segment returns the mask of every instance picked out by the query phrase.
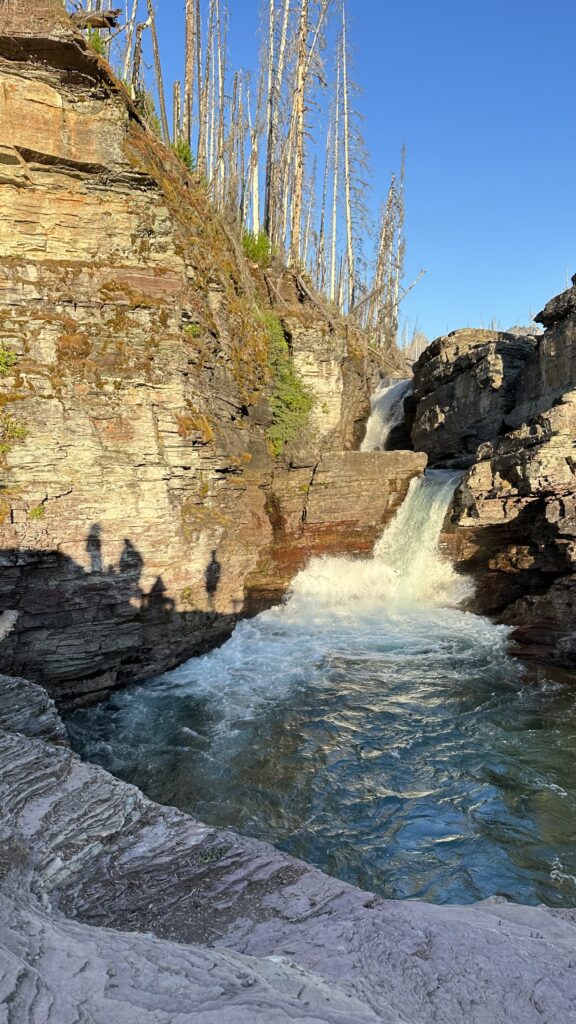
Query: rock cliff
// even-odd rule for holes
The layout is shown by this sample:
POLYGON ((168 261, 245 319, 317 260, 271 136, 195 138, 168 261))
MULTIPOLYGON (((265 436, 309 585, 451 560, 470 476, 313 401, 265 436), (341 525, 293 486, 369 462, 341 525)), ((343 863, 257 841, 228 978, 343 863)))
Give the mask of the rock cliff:
POLYGON ((534 349, 535 338, 481 329, 465 329, 456 331, 433 342, 423 353, 414 366, 413 396, 410 401, 411 413, 409 418, 414 449, 428 453, 430 463, 462 467, 473 463, 478 444, 498 436, 514 403, 516 378, 534 349))
POLYGON ((413 442, 436 464, 468 466, 458 491, 451 529, 445 540, 464 571, 473 573, 478 583, 473 609, 498 616, 502 621, 516 626, 515 636, 522 653, 570 667, 576 666, 576 276, 572 287, 549 303, 535 319, 545 327, 543 335, 522 337, 474 331, 457 332, 432 344, 415 365, 413 442))
POLYGON ((19 611, 16 628, 5 646, 4 667, 44 683, 61 696, 102 695, 119 682, 160 671, 227 638, 238 616, 282 594, 291 575, 312 551, 366 551, 425 460, 383 460, 388 489, 372 487, 378 472, 373 459, 343 450, 355 448, 368 407, 366 349, 346 323, 326 312, 297 277, 279 271, 274 281, 247 265, 231 228, 212 212, 205 190, 147 130, 120 83, 74 29, 57 0, 0 4, 0 608, 19 611), (279 325, 282 342, 313 402, 306 428, 271 442, 276 381, 270 342, 279 325), (278 303, 272 313, 267 285, 278 303))
POLYGON ((544 1020, 568 1024, 575 1020, 576 986, 573 970, 576 912, 517 906, 497 899, 466 907, 387 901, 332 878, 259 842, 204 826, 176 810, 155 805, 134 788, 79 760, 61 741, 61 722, 41 688, 0 676, 0 798, 3 811, 0 853, 0 1001, 15 1024, 72 1024, 81 1018, 103 1024, 193 1024, 282 1024, 297 1020, 307 1024, 463 1024, 539 1024, 544 1020))

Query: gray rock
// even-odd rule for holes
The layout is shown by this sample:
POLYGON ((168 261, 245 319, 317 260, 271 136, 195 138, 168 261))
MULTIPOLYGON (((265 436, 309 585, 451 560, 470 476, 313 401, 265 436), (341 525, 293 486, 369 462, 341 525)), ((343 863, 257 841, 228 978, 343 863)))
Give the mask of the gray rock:
POLYGON ((80 1020, 125 1024, 243 1024, 300 1021, 310 1024, 463 1024, 569 1024, 576 1021, 576 981, 573 950, 576 939, 576 912, 517 906, 496 900, 465 907, 386 901, 332 878, 261 843, 204 826, 172 808, 162 808, 102 770, 82 762, 68 750, 35 738, 0 731, 0 806, 2 810, 0 864, 0 1006, 9 1007, 10 1024, 71 1024, 80 1020))
POLYGON ((516 378, 534 349, 535 339, 486 330, 467 329, 454 332, 433 342, 414 365, 413 398, 411 402, 411 436, 415 450, 426 452, 432 465, 467 466, 473 462, 478 445, 498 435, 514 402, 516 378))

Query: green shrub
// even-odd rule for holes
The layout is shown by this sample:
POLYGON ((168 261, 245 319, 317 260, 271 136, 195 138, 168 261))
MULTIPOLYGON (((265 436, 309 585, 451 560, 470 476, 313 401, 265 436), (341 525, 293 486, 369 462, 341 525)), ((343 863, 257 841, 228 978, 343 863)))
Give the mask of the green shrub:
POLYGON ((268 362, 273 381, 273 391, 270 401, 273 417, 273 421, 267 432, 274 455, 279 455, 287 443, 293 440, 306 425, 313 405, 313 398, 306 389, 294 366, 281 323, 273 314, 267 312, 264 316, 270 339, 268 362))
POLYGON ((244 231, 242 241, 244 253, 248 259, 256 263, 264 269, 270 266, 275 254, 267 235, 263 230, 256 234, 248 231, 244 231))
POLYGON ((16 354, 9 348, 3 344, 0 344, 0 376, 7 376, 10 372, 17 360, 16 354))
POLYGON ((189 171, 195 171, 195 161, 191 149, 190 143, 183 138, 179 138, 173 146, 174 152, 189 171))
POLYGON ((27 431, 25 427, 15 421, 12 415, 6 412, 0 412, 0 455, 5 455, 12 447, 14 442, 20 441, 25 439, 27 435, 27 431))
POLYGON ((183 329, 188 336, 192 338, 199 338, 202 334, 202 329, 199 323, 195 322, 186 325, 183 329))
POLYGON ((29 517, 34 520, 39 520, 43 518, 45 513, 45 508, 43 504, 41 504, 29 510, 29 517))
POLYGON ((87 39, 89 44, 94 51, 101 56, 106 57, 106 44, 98 29, 88 29, 87 34, 87 39))
POLYGON ((161 137, 161 125, 159 117, 157 113, 154 99, 151 93, 143 87, 138 87, 136 93, 134 103, 146 124, 158 137, 161 137))

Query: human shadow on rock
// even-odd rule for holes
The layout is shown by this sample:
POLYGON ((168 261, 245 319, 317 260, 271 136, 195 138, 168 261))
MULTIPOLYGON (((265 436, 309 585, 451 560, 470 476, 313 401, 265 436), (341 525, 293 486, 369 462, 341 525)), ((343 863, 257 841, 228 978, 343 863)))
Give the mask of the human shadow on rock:
POLYGON ((55 698, 64 702, 82 703, 103 699, 115 688, 133 680, 146 678, 174 667, 187 658, 205 652, 225 641, 233 630, 239 613, 219 613, 214 608, 222 571, 215 548, 202 576, 209 609, 194 608, 188 587, 185 598, 180 594, 180 606, 188 604, 186 610, 177 610, 178 595, 171 595, 161 574, 148 589, 143 582, 145 562, 136 545, 125 537, 118 562, 106 564, 102 526, 95 522, 86 536, 87 568, 55 549, 0 549, 0 613, 11 609, 19 614, 13 630, 0 644, 0 670, 8 674, 19 675, 44 685, 55 698))

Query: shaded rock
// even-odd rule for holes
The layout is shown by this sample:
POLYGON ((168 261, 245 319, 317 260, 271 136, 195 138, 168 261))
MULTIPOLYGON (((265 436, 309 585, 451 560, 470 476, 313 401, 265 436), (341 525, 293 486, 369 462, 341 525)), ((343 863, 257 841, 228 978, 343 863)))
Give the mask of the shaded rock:
POLYGON ((536 322, 543 324, 546 328, 550 327, 566 319, 570 316, 576 313, 576 274, 572 278, 572 287, 568 289, 558 296, 554 297, 535 318, 536 322))
POLYGON ((516 427, 548 409, 568 391, 576 387, 576 286, 564 295, 570 297, 561 303, 562 315, 555 305, 558 300, 554 300, 548 305, 557 310, 555 314, 545 317, 545 321, 550 323, 543 335, 539 338, 533 352, 517 378, 515 404, 506 417, 507 429, 516 427))
POLYGON ((574 584, 576 569, 576 392, 567 392, 560 403, 515 431, 479 448, 477 461, 466 474, 457 495, 454 518, 457 533, 450 543, 453 553, 464 569, 475 574, 478 585, 473 607, 480 611, 498 615, 500 620, 523 627, 516 634, 526 654, 531 653, 568 665, 575 664, 572 636, 575 628, 574 609, 574 584))
POLYGON ((21 678, 17 678, 0 675, 0 730, 14 732, 60 744, 68 745, 67 732, 53 702, 44 688, 21 678))
POLYGON ((473 462, 477 445, 497 436, 501 431, 506 416, 514 404, 516 378, 534 349, 535 339, 486 330, 464 329, 436 340, 427 348, 414 365, 413 396, 410 401, 408 411, 411 422, 411 436, 415 450, 427 452, 431 465, 466 466, 473 462))

